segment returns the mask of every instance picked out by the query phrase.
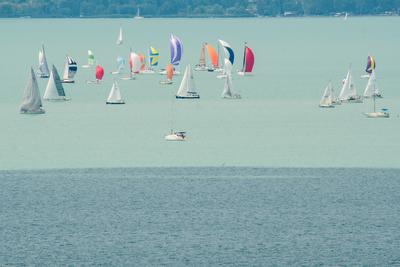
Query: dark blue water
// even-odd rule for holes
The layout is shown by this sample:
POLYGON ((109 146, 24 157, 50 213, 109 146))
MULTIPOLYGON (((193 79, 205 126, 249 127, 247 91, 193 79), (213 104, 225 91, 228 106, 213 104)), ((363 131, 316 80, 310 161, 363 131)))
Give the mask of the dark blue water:
POLYGON ((342 265, 400 265, 400 170, 384 169, 274 169, 252 168, 136 168, 132 169, 98 169, 23 171, 0 171, 0 265, 18 266, 23 265, 104 265, 108 266, 137 265, 198 265, 277 266, 300 265, 308 266, 319 265, 337 266, 342 265))

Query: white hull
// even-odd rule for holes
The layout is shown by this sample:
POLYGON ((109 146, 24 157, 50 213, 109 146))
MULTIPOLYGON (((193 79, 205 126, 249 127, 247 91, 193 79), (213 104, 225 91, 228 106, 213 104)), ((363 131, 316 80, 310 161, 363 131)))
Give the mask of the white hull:
POLYGON ((164 81, 160 81, 160 84, 169 85, 173 83, 173 81, 171 80, 166 80, 164 81))
POLYGON ((141 74, 154 74, 155 72, 155 71, 151 69, 147 69, 147 70, 140 71, 141 74))
POLYGON ((174 133, 172 134, 166 135, 165 138, 166 141, 184 141, 187 139, 184 136, 178 135, 174 133))
MULTIPOLYGON (((158 73, 161 75, 166 75, 166 70, 160 70, 158 73)), ((180 75, 180 72, 175 70, 173 73, 175 75, 180 75)))
POLYGON ((38 114, 44 114, 45 112, 45 110, 41 109, 34 111, 20 111, 21 114, 33 114, 31 115, 38 114))
POLYGON ((65 79, 64 81, 64 79, 60 81, 63 83, 75 83, 75 81, 73 80, 65 79))
POLYGON ((85 82, 88 84, 99 84, 102 82, 99 80, 90 80, 85 82))
POLYGON ((234 94, 234 95, 230 97, 226 96, 222 97, 224 99, 233 99, 231 100, 236 99, 241 99, 242 98, 240 94, 234 94))
POLYGON ((389 118, 389 113, 385 112, 372 112, 370 113, 364 113, 364 115, 368 118, 389 118))
POLYGON ((363 103, 363 101, 362 97, 358 96, 354 96, 356 97, 352 97, 347 99, 341 99, 339 100, 343 103, 363 103))
POLYGON ((253 75, 249 72, 238 71, 237 74, 240 76, 251 76, 253 75))
POLYGON ((122 80, 135 80, 135 77, 133 76, 129 77, 125 77, 119 78, 122 80))
POLYGON ((122 100, 120 101, 112 102, 106 101, 106 104, 124 104, 126 103, 122 100))
POLYGON ((195 66, 194 69, 196 71, 208 71, 208 68, 205 66, 195 66))
POLYGON ((330 104, 320 104, 319 107, 322 108, 334 108, 336 107, 332 104, 328 105, 330 104))
POLYGON ((64 97, 63 98, 51 99, 47 98, 43 98, 43 100, 51 102, 63 102, 71 100, 69 99, 71 98, 64 97))
POLYGON ((80 67, 85 68, 91 68, 93 66, 91 65, 83 65, 80 67))

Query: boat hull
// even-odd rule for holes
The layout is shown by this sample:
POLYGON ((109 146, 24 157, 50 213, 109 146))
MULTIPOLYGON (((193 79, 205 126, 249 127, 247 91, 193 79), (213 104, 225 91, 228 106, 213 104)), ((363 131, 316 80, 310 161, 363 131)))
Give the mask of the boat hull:
POLYGON ((373 112, 369 113, 364 113, 364 115, 368 118, 388 118, 390 117, 389 113, 385 112, 373 112))
POLYGON ((22 110, 21 109, 20 114, 26 114, 30 115, 28 114, 32 115, 39 114, 44 114, 45 112, 45 110, 44 109, 40 109, 38 110, 32 111, 26 110, 22 110))
POLYGON ((167 81, 160 81, 160 84, 167 85, 169 85, 173 83, 173 81, 169 80, 165 80, 167 81))
POLYGON ((110 102, 106 101, 106 104, 117 105, 125 104, 125 102, 124 101, 118 102, 110 102))
POLYGON ((75 83, 75 81, 73 80, 61 80, 62 83, 75 83))
POLYGON ((328 105, 330 104, 320 104, 319 107, 322 108, 334 108, 336 107, 332 104, 328 105))
POLYGON ((180 96, 176 95, 176 99, 199 99, 200 97, 199 95, 185 96, 180 96))
POLYGON ((168 134, 170 135, 166 135, 165 138, 166 141, 185 141, 186 139, 185 137, 174 134, 168 134))

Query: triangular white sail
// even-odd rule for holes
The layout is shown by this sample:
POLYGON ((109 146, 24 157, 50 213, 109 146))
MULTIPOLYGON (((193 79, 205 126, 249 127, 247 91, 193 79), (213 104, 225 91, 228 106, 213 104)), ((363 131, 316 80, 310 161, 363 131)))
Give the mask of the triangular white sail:
POLYGON ((20 113, 29 114, 41 114, 45 113, 44 109, 42 109, 42 104, 40 96, 40 94, 37 81, 33 70, 31 67, 29 79, 23 94, 22 102, 20 106, 20 113))
POLYGON ((67 56, 66 55, 66 60, 64 68, 63 79, 63 81, 69 81, 73 82, 73 79, 77 71, 77 64, 71 57, 67 56))
POLYGON ((54 65, 53 65, 49 80, 43 97, 44 100, 68 100, 68 98, 66 98, 64 89, 62 84, 58 73, 54 65))
POLYGON ((320 106, 331 106, 333 101, 333 94, 332 85, 330 82, 327 87, 326 87, 323 95, 320 102, 320 106))
POLYGON ((121 94, 119 88, 119 87, 116 81, 114 81, 113 85, 109 94, 108 98, 106 102, 108 104, 123 104, 125 103, 121 96, 121 94))
POLYGON ((232 78, 231 72, 230 74, 229 72, 226 76, 224 85, 224 89, 222 93, 222 98, 228 98, 232 99, 233 98, 237 99, 241 98, 241 96, 233 91, 232 78))
POLYGON ((364 91, 364 97, 369 98, 375 96, 379 96, 380 94, 379 90, 376 85, 376 81, 375 72, 376 71, 372 70, 371 74, 370 74, 368 82, 364 91))
POLYGON ((344 101, 345 101, 353 99, 357 99, 358 97, 356 93, 356 89, 352 79, 351 69, 350 68, 345 79, 343 82, 343 85, 339 95, 339 100, 344 101))
POLYGON ((119 33, 116 43, 117 45, 121 45, 123 43, 122 28, 121 26, 120 28, 119 33))
POLYGON ((186 69, 179 88, 176 95, 177 98, 199 98, 199 96, 197 92, 196 93, 196 88, 195 84, 194 79, 190 65, 187 65, 186 69))
POLYGON ((40 51, 39 52, 39 76, 42 78, 48 78, 49 76, 49 70, 45 53, 44 46, 43 44, 42 47, 40 51))

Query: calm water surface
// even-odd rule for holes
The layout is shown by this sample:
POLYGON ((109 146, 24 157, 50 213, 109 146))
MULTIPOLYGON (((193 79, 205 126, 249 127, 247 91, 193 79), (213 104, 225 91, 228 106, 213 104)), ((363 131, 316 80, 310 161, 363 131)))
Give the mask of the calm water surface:
POLYGON ((400 171, 392 169, 290 169, 227 168, 145 168, 123 169, 78 169, 43 171, 2 171, 0 193, 0 265, 52 266, 57 265, 105 265, 110 266, 133 265, 208 266, 217 264, 243 266, 313 266, 317 265, 336 266, 384 266, 400 264, 400 212, 399 207, 400 171))
MULTIPOLYGON (((0 43, 2 83, 0 90, 0 169, 20 169, 158 166, 230 166, 308 167, 399 167, 400 98, 398 69, 400 36, 398 32, 399 17, 364 17, 344 19, 330 18, 257 19, 154 19, 135 20, 127 19, 14 19, 0 20, 0 31, 4 37, 0 43), (112 78, 109 72, 115 69, 115 58, 119 55, 127 57, 131 46, 135 52, 145 52, 150 44, 160 50, 160 65, 165 66, 169 59, 168 37, 171 32, 180 37, 184 45, 183 65, 197 63, 201 44, 204 40, 216 46, 217 37, 228 41, 236 53, 235 69, 239 69, 242 61, 243 42, 247 41, 256 54, 255 74, 250 77, 234 77, 234 88, 244 96, 239 102, 220 99, 224 81, 216 79, 213 73, 195 73, 196 84, 201 97, 200 101, 176 101, 173 97, 181 78, 176 76, 174 86, 159 85, 160 75, 144 75, 133 81, 120 81, 121 92, 128 104, 116 107, 105 106, 105 100, 111 87, 112 78), (85 64, 88 49, 92 49, 98 62, 106 69, 104 83, 99 86, 87 85, 85 81, 95 76, 91 70, 78 69, 77 84, 65 85, 66 94, 73 99, 66 103, 43 103, 47 113, 42 116, 24 116, 17 113, 30 66, 37 67, 37 54, 41 43, 45 44, 49 64, 55 64, 61 73, 67 53, 76 59, 79 66, 85 64), (390 108, 392 117, 387 120, 367 120, 361 114, 372 109, 371 101, 357 105, 344 105, 331 110, 318 109, 318 102, 327 83, 332 80, 337 92, 351 62, 358 92, 363 91, 367 81, 359 78, 363 73, 368 52, 376 57, 378 84, 384 95, 377 106, 390 108), (164 134, 169 132, 171 126, 178 130, 188 131, 188 143, 168 143, 163 140, 164 134), (124 28, 125 44, 117 47, 115 43, 120 25, 124 28)), ((43 94, 47 80, 40 79, 40 88, 43 94)))

